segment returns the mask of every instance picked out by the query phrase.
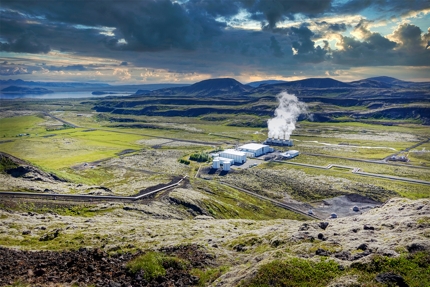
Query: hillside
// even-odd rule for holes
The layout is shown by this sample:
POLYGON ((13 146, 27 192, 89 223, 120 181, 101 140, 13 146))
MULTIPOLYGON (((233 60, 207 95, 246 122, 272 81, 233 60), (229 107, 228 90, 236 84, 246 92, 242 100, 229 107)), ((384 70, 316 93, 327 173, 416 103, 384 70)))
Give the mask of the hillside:
POLYGON ((0 286, 19 281, 29 285, 47 286, 48 282, 59 284, 81 283, 99 286, 125 286, 129 285, 160 286, 261 286, 267 284, 286 286, 285 280, 290 280, 289 286, 301 286, 312 281, 312 286, 360 286, 365 283, 374 286, 386 286, 377 283, 391 284, 400 282, 399 286, 428 286, 428 273, 430 254, 429 234, 430 200, 392 199, 380 207, 372 209, 360 215, 339 219, 331 219, 327 222, 313 221, 303 222, 287 220, 215 220, 208 217, 197 217, 190 220, 161 219, 143 214, 139 204, 101 204, 92 207, 94 214, 91 218, 55 212, 26 212, 1 209, 0 259, 5 263, 0 271, 0 286), (26 252, 26 249, 51 251, 26 252), (142 215, 146 217, 145 221, 140 220, 142 215), (135 264, 140 259, 140 265, 135 264))
POLYGON ((203 97, 228 96, 234 96, 241 97, 247 95, 245 94, 253 88, 242 84, 234 79, 230 78, 218 78, 216 79, 210 79, 201 81, 186 87, 171 88, 161 89, 154 91, 149 95, 154 96, 168 95, 172 96, 203 97))
POLYGON ((351 85, 329 78, 310 78, 308 79, 300 80, 283 83, 279 84, 275 84, 276 86, 281 87, 305 88, 340 88, 351 87, 351 85))

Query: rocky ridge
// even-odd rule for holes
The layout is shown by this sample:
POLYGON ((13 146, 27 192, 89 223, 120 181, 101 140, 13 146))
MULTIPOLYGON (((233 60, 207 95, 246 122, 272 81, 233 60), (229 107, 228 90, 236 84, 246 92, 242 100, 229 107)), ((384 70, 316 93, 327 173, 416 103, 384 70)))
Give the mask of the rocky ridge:
MULTIPOLYGON (((15 249, 47 250, 54 249, 73 251, 57 252, 55 257, 76 258, 87 258, 76 266, 76 271, 85 274, 83 284, 88 280, 107 287, 110 279, 119 284, 110 286, 127 286, 132 281, 132 277, 128 278, 121 264, 126 264, 135 254, 149 250, 157 250, 162 253, 167 249, 185 245, 199 246, 199 250, 209 256, 211 264, 219 266, 229 266, 228 270, 219 276, 217 280, 211 283, 214 286, 236 286, 241 282, 254 276, 261 266, 276 259, 301 258, 317 262, 324 258, 329 258, 344 268, 358 263, 364 264, 377 255, 392 258, 398 257, 405 253, 424 252, 430 253, 430 199, 412 200, 395 197, 381 206, 367 211, 360 215, 323 221, 267 220, 263 221, 245 220, 216 220, 208 218, 196 220, 152 219, 147 217, 144 221, 140 210, 124 208, 131 205, 118 205, 111 212, 88 218, 76 216, 61 216, 53 213, 41 214, 26 214, 10 211, 0 210, 0 244, 4 247, 1 252, 11 258, 9 263, 1 265, 2 274, 11 274, 8 280, 30 280, 28 269, 6 269, 6 266, 19 266, 27 260, 20 259, 39 253, 19 251, 15 249), (101 270, 101 265, 111 269, 111 277, 92 277, 100 272, 89 272, 87 268, 101 270), (104 265, 97 256, 117 262, 113 265, 104 265), (53 234, 60 228, 56 235, 46 241, 40 240, 47 234, 53 234), (83 257, 75 252, 86 252, 83 257), (121 278, 120 283, 114 278, 121 278), (12 257, 6 254, 17 254, 12 257)), ((38 256, 38 261, 31 261, 33 266, 42 264, 40 268, 45 270, 43 274, 62 274, 57 266, 47 265, 38 256)), ((47 286, 49 282, 67 284, 73 282, 65 280, 71 276, 53 275, 51 279, 47 277, 40 281, 41 286, 47 286)), ((205 261, 190 259, 195 264, 210 264, 205 261)), ((173 282, 166 279, 174 286, 184 286, 173 282)), ((187 280, 186 285, 197 284, 187 280)), ((36 275, 36 269, 32 269, 32 274, 36 275)), ((45 253, 52 257, 55 253, 45 253)))

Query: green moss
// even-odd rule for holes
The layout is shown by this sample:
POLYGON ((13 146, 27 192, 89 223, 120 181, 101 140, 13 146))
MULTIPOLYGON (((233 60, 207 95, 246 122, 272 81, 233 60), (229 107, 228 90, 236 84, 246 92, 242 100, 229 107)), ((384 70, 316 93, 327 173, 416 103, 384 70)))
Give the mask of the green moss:
POLYGON ((396 258, 392 258, 381 256, 374 256, 370 263, 353 263, 351 266, 351 273, 358 275, 359 282, 364 283, 372 281, 379 273, 393 273, 402 276, 409 286, 430 286, 430 252, 418 252, 414 254, 405 254, 396 258))
POLYGON ((203 269, 192 269, 191 272, 192 275, 199 277, 198 287, 199 285, 200 287, 207 286, 213 282, 223 274, 229 270, 229 266, 220 266, 222 267, 214 268, 210 268, 202 270, 203 269))
POLYGON ((425 216, 417 220, 417 223, 424 226, 425 227, 430 227, 430 216, 425 216))
POLYGON ((331 260, 324 260, 319 262, 315 262, 303 259, 293 258, 284 261, 276 260, 262 266, 254 277, 249 280, 241 282, 240 286, 247 286, 251 287, 256 286, 300 286, 302 287, 307 286, 311 287, 320 286, 324 286, 341 273, 337 263, 331 260))
POLYGON ((199 179, 192 179, 193 187, 198 190, 204 193, 209 193, 209 199, 205 199, 201 201, 201 206, 216 219, 241 219, 264 220, 279 218, 288 219, 305 220, 309 219, 304 216, 276 206, 271 203, 252 196, 216 182, 203 181, 199 179))
POLYGON ((339 268, 339 266, 335 261, 327 259, 323 259, 317 262, 299 258, 292 258, 285 260, 275 260, 261 266, 253 278, 241 282, 241 286, 302 286, 325 286, 337 278, 344 276, 352 276, 356 277, 358 282, 357 286, 387 286, 381 284, 376 281, 376 275, 383 273, 391 273, 402 276, 408 286, 430 286, 430 252, 418 252, 413 254, 403 254, 399 257, 393 258, 376 255, 371 258, 369 262, 365 263, 354 262, 349 268, 339 268))
POLYGON ((128 263, 126 267, 133 273, 137 273, 139 271, 143 270, 143 275, 146 280, 151 280, 160 276, 164 276, 166 273, 166 268, 172 267, 175 269, 185 269, 188 263, 185 261, 175 257, 167 256, 161 253, 151 251, 137 257, 128 263))

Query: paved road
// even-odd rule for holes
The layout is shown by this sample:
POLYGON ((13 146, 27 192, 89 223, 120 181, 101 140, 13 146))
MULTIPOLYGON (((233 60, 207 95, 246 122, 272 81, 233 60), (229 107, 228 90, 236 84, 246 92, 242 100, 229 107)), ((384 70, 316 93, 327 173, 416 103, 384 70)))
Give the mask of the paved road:
POLYGON ((399 181, 414 183, 421 184, 430 185, 429 181, 420 180, 416 179, 408 178, 394 176, 386 175, 371 173, 363 172, 358 168, 334 164, 330 164, 326 166, 321 166, 309 164, 299 163, 287 161, 283 161, 275 160, 273 161, 279 163, 295 165, 320 169, 323 169, 328 170, 334 167, 337 168, 341 168, 348 169, 355 174, 366 176, 381 178, 394 180, 399 181))
POLYGON ((415 148, 421 145, 430 141, 430 138, 428 138, 428 139, 413 145, 405 149, 391 155, 390 155, 383 159, 383 161, 387 161, 390 157, 395 156, 396 156, 401 153, 404 152, 409 152, 410 150, 415 148))
POLYGON ((369 160, 363 159, 351 158, 336 156, 322 154, 308 153, 303 152, 301 154, 305 155, 321 157, 332 158, 341 159, 345 160, 361 162, 379 164, 395 166, 402 167, 414 168, 421 169, 425 169, 430 170, 430 167, 426 167, 410 165, 400 164, 390 163, 383 160, 369 160))
POLYGON ((59 199, 75 201, 101 201, 105 200, 112 201, 123 201, 130 202, 142 199, 156 193, 170 189, 180 185, 187 176, 185 176, 177 182, 161 188, 146 193, 141 195, 135 196, 126 197, 122 196, 106 196, 90 195, 68 194, 34 193, 16 192, 8 191, 4 192, 0 192, 0 194, 3 198, 3 196, 19 198, 44 198, 54 200, 59 199))

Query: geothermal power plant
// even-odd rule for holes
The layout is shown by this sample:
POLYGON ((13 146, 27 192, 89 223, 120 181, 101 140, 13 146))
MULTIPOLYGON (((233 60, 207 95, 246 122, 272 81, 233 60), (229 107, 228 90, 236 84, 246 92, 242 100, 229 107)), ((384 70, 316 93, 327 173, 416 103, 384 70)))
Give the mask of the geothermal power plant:
MULTIPOLYGON (((285 146, 289 147, 293 146, 293 142, 290 138, 290 136, 295 129, 295 124, 300 114, 307 112, 305 103, 299 101, 296 96, 283 92, 278 95, 279 105, 275 111, 275 117, 268 120, 268 137, 262 144, 254 143, 250 143, 237 147, 234 149, 228 149, 213 155, 213 161, 212 168, 217 169, 223 166, 223 170, 226 171, 230 170, 231 165, 238 164, 243 164, 247 161, 247 157, 255 158, 274 151, 273 146, 285 146)), ((291 150, 279 155, 284 158, 292 158, 299 155, 299 151, 291 150)))

